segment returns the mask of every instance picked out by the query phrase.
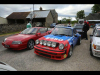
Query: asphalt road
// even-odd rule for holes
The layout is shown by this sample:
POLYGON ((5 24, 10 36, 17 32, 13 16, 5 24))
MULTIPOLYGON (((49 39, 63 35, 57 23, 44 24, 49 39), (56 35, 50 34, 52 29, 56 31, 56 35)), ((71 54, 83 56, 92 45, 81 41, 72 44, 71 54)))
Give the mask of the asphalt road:
MULTIPOLYGON (((16 51, 3 48, 0 44, 0 62, 1 61, 2 61, 10 65, 19 71, 100 71, 100 58, 90 56, 89 47, 89 40, 90 42, 89 35, 91 34, 92 30, 91 28, 88 32, 88 40, 84 40, 84 39, 80 42, 82 42, 81 45, 76 45, 74 49, 73 54, 70 58, 67 58, 63 60, 59 61, 46 58, 39 56, 35 54, 34 53, 34 48, 33 50, 29 50, 25 49, 26 50, 16 51)), ((1 41, 6 37, 0 37, 0 42, 1 44, 1 41)))

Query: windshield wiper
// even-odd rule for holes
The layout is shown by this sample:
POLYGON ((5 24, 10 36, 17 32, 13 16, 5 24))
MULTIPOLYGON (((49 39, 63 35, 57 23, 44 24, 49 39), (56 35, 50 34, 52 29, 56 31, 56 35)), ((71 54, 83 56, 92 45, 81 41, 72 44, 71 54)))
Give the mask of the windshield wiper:
POLYGON ((71 35, 64 34, 58 34, 60 35, 69 36, 71 35))

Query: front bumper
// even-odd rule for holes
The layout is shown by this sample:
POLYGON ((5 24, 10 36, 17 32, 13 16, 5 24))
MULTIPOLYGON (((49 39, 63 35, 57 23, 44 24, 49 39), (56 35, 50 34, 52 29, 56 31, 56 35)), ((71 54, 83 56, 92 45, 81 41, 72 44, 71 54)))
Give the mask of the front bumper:
POLYGON ((94 56, 99 57, 100 57, 100 50, 97 50, 92 48, 92 52, 94 56))
POLYGON ((67 56, 65 51, 53 51, 44 49, 37 46, 34 46, 34 53, 41 56, 52 59, 57 60, 62 60, 66 58, 67 56))
POLYGON ((10 48, 14 50, 21 50, 26 48, 28 47, 24 45, 26 44, 17 44, 19 45, 15 44, 17 45, 11 44, 5 44, 3 41, 2 44, 5 48, 10 48))

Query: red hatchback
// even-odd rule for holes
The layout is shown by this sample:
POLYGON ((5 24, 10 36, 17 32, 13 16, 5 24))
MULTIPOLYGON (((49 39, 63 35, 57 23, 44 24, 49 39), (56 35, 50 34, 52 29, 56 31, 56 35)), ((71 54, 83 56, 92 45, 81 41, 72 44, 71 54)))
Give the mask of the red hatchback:
POLYGON ((35 40, 36 40, 41 37, 49 34, 46 29, 47 28, 41 27, 35 27, 31 28, 28 28, 19 33, 19 34, 8 37, 3 40, 2 45, 6 48, 10 48, 14 50, 21 50, 26 48, 30 49, 30 50, 34 48, 35 40))

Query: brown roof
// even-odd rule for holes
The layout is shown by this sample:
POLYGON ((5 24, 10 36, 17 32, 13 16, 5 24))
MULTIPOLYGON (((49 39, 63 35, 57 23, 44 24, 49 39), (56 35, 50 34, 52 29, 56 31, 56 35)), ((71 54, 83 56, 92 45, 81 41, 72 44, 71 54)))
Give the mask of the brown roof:
POLYGON ((26 18, 29 14, 31 12, 14 12, 12 13, 8 16, 5 18, 10 19, 26 19, 26 18))

